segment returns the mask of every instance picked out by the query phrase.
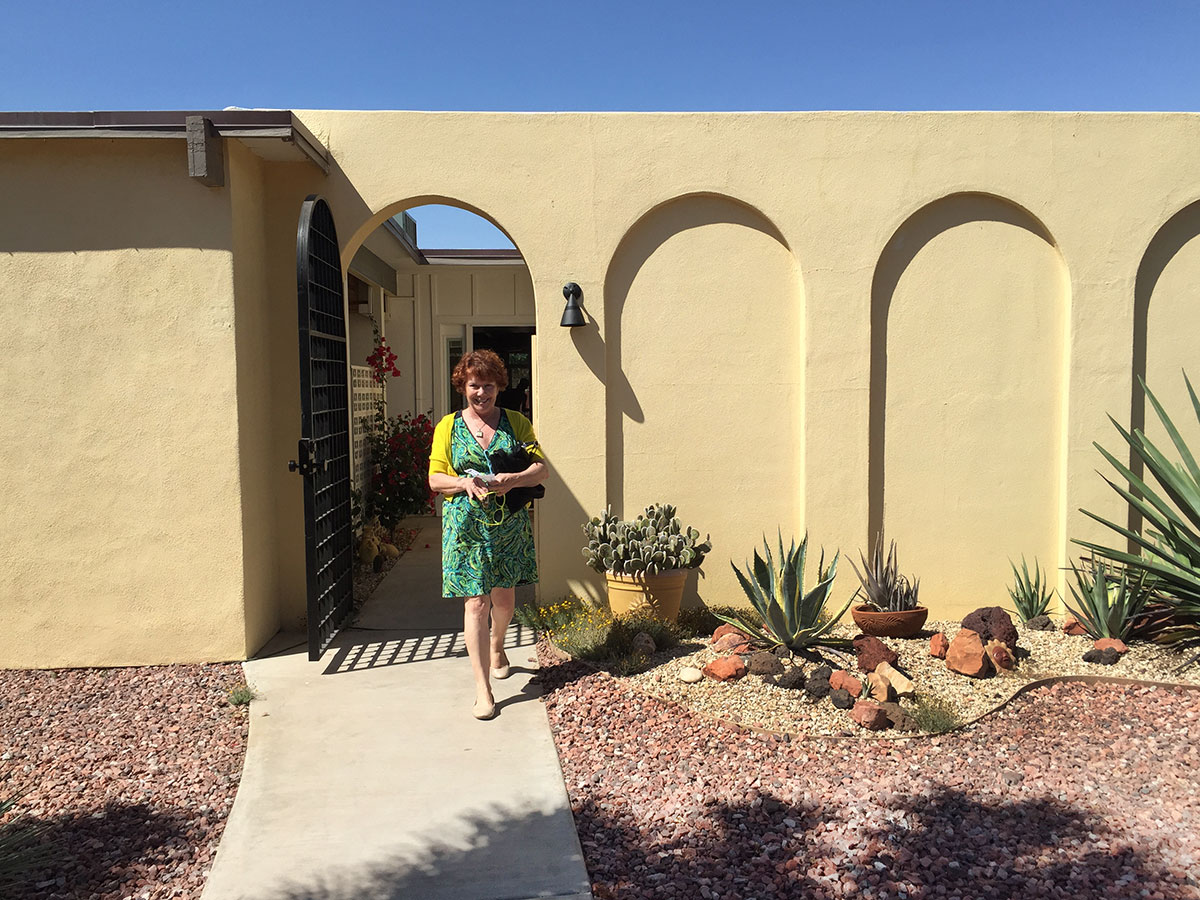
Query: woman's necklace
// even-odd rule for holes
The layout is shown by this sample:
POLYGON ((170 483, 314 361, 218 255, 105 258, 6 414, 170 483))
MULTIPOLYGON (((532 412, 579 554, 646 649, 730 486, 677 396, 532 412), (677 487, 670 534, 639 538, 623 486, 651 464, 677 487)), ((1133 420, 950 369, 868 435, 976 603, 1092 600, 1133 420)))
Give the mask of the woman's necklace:
POLYGON ((484 437, 485 425, 488 427, 495 427, 489 425, 480 417, 478 428, 473 431, 474 436, 481 439, 484 437))

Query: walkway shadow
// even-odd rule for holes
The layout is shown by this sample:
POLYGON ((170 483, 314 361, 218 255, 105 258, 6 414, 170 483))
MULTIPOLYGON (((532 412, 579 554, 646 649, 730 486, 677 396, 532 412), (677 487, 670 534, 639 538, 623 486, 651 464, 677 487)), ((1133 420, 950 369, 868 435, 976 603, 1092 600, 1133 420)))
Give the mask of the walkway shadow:
MULTIPOLYGON (((446 900, 527 897, 554 897, 563 900, 591 898, 579 852, 554 855, 546 852, 547 847, 563 847, 562 830, 574 828, 569 812, 563 811, 548 813, 539 810, 515 811, 497 809, 475 816, 462 824, 461 838, 439 838, 428 845, 397 853, 393 859, 372 866, 333 871, 312 883, 289 885, 259 900, 446 900)), ((579 847, 573 840, 568 846, 579 847)))

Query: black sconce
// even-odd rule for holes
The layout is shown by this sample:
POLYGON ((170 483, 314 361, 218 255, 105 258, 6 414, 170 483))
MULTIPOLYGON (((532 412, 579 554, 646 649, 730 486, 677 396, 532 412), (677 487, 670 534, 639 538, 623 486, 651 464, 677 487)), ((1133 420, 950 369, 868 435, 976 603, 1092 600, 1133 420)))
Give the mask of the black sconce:
POLYGON ((586 322, 579 302, 582 297, 582 290, 578 284, 571 282, 563 286, 563 294, 567 301, 560 324, 563 327, 571 327, 584 326, 586 322))

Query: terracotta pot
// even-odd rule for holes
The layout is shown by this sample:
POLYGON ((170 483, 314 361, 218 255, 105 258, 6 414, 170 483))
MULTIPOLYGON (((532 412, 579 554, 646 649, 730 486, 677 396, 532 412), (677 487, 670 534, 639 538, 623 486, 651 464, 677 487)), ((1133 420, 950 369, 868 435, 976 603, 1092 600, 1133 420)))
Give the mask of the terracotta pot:
POLYGON ((851 612, 854 622, 864 634, 880 637, 912 637, 919 633, 928 616, 928 608, 921 606, 911 610, 897 611, 876 611, 860 605, 852 607, 851 612))
POLYGON ((677 621, 688 570, 680 569, 649 575, 642 574, 629 576, 605 572, 609 608, 615 617, 627 617, 633 615, 645 615, 671 624, 677 621))

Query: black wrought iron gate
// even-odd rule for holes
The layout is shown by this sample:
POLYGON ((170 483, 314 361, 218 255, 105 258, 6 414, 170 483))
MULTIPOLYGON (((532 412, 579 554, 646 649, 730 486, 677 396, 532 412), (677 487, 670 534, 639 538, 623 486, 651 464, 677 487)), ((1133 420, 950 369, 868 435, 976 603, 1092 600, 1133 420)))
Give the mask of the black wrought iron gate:
POLYGON ((297 235, 298 312, 302 419, 298 456, 288 467, 303 475, 307 577, 307 623, 310 661, 319 659, 352 609, 352 544, 349 421, 347 373, 347 339, 339 249, 332 214, 325 199, 311 194, 302 205, 297 235))

